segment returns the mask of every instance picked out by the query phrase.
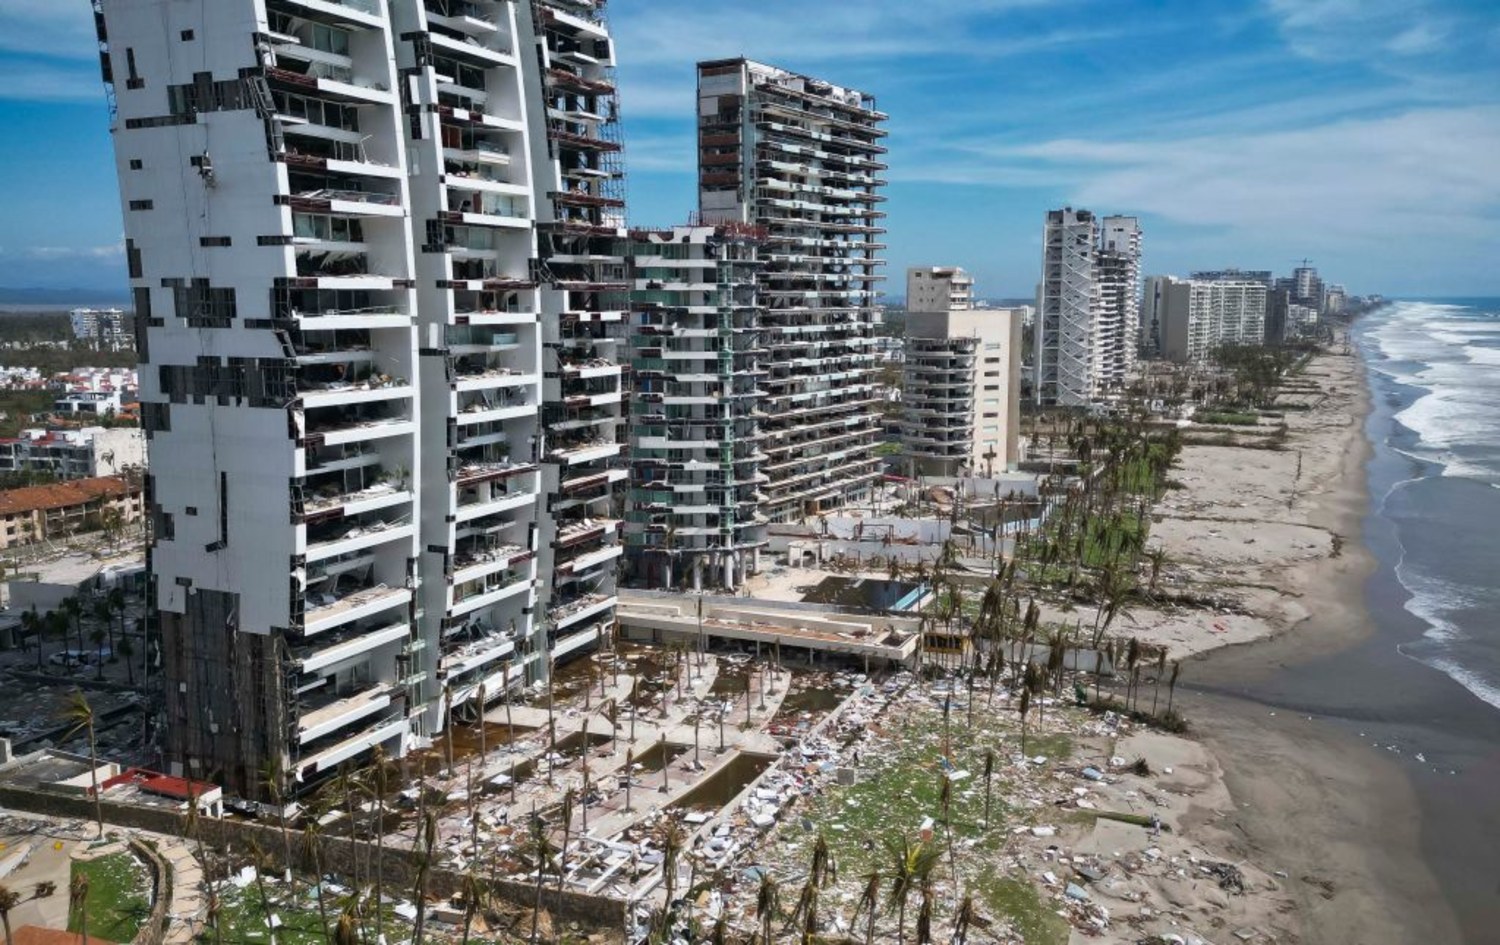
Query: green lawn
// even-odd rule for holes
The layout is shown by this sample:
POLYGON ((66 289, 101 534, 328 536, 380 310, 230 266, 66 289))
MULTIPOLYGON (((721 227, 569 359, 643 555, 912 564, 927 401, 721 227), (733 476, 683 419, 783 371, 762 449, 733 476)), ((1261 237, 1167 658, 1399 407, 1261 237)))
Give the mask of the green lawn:
MULTIPOLYGON (((925 817, 935 820, 934 841, 944 852, 937 870, 946 879, 955 867, 948 854, 948 835, 941 822, 943 721, 940 709, 924 705, 904 708, 886 717, 890 727, 879 740, 880 748, 865 752, 860 779, 853 786, 831 787, 802 807, 780 830, 780 842, 775 845, 776 873, 783 880, 800 875, 807 867, 818 831, 805 831, 796 824, 805 816, 823 832, 838 867, 838 891, 856 891, 872 868, 888 873, 890 856, 882 841, 906 835, 914 839, 925 817)), ((1003 731, 985 716, 1010 718, 1015 713, 999 699, 986 711, 983 694, 976 698, 975 726, 969 729, 966 712, 955 705, 949 717, 949 753, 956 769, 969 774, 953 783, 950 808, 956 866, 962 885, 972 891, 991 916, 1011 919, 1029 942, 1066 942, 1066 926, 1036 895, 1027 882, 994 875, 991 863, 1007 841, 1011 810, 1003 800, 1010 786, 1010 757, 1018 748, 1016 735, 1008 720, 1003 731), (996 755, 990 828, 985 830, 984 753, 992 748, 996 755)), ((1051 766, 1065 761, 1073 751, 1071 740, 1065 734, 1028 738, 1028 755, 1047 754, 1051 766)), ((951 920, 952 903, 939 903, 936 925, 946 931, 951 920)), ((824 901, 840 902, 839 893, 829 890, 824 901)), ((796 890, 788 887, 782 895, 795 898, 796 890)))
MULTIPOLYGON (((75 862, 72 867, 73 875, 86 875, 90 886, 86 902, 88 935, 117 943, 129 942, 135 937, 148 915, 151 907, 151 880, 148 870, 132 854, 120 852, 89 861, 75 862)), ((69 914, 68 931, 82 932, 82 910, 74 909, 69 914)))

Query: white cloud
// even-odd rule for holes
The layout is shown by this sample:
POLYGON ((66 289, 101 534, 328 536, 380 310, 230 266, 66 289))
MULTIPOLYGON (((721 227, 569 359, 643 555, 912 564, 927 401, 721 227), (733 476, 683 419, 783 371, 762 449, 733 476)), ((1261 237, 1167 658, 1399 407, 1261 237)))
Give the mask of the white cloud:
POLYGON ((91 59, 97 56, 98 48, 90 5, 84 0, 0 0, 0 50, 21 52, 37 55, 91 59))
POLYGON ((18 256, 28 259, 47 262, 66 260, 89 260, 100 261, 117 259, 123 256, 124 250, 123 242, 98 246, 74 247, 50 246, 37 246, 25 247, 15 251, 8 251, 4 248, 0 248, 0 256, 18 256))
POLYGON ((1495 240, 1493 214, 1500 202, 1493 156, 1500 148, 1500 106, 1420 109, 1389 117, 1342 121, 1304 130, 1240 135, 1231 134, 1153 141, 1059 139, 993 152, 997 163, 1049 168, 1075 204, 1150 214, 1178 223, 1227 230, 1249 239, 1278 235, 1287 243, 1310 240, 1379 244, 1398 252, 1471 238, 1495 240))
POLYGON ((1461 32, 1458 14, 1439 0, 1265 0, 1265 8, 1277 22, 1281 35, 1293 51, 1307 58, 1326 61, 1365 59, 1375 57, 1381 52, 1400 57, 1417 57, 1445 50, 1461 32))
POLYGON ((102 107, 105 99, 103 83, 98 68, 85 65, 55 65, 32 62, 22 62, 13 60, 0 60, 0 99, 28 101, 63 102, 97 101, 102 107))

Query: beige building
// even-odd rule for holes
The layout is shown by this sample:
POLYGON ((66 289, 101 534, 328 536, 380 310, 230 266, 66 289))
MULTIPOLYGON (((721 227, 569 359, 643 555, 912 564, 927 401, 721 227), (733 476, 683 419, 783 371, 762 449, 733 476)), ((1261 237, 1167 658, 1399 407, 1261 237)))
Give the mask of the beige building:
POLYGON ((970 277, 960 268, 921 267, 908 270, 906 341, 903 396, 902 459, 910 475, 990 475, 1013 468, 1019 459, 1019 393, 1022 308, 973 308, 970 277), (945 306, 933 311, 919 311, 914 305, 945 306))
POLYGON ((37 541, 62 538, 80 532, 98 530, 104 526, 106 510, 116 510, 121 525, 137 522, 142 516, 141 488, 120 477, 101 477, 16 489, 0 492, 0 549, 37 541))

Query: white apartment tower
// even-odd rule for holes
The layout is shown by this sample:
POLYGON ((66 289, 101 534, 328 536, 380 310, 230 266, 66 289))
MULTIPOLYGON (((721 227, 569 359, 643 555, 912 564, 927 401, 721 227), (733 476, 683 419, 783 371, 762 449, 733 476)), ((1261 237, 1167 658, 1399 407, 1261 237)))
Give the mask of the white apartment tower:
POLYGON ((1184 280, 1169 276, 1151 276, 1145 282, 1145 302, 1146 322, 1157 332, 1149 344, 1164 358, 1181 362, 1206 362, 1216 348, 1226 345, 1258 345, 1263 343, 1267 314, 1267 288, 1259 281, 1232 282, 1228 281, 1184 280))
POLYGON ((100 309, 90 308, 74 308, 69 313, 72 333, 75 339, 100 350, 119 350, 128 345, 130 339, 125 326, 124 312, 117 308, 100 309))
POLYGON ((1085 407, 1122 388, 1137 361, 1141 342, 1140 281, 1141 230, 1136 217, 1112 216, 1099 220, 1090 211, 1068 208, 1048 212, 1044 229, 1043 277, 1038 289, 1038 312, 1034 330, 1036 366, 1035 393, 1039 406, 1085 407))
POLYGON ((611 42, 592 2, 482 3, 437 0, 231 0, 194 4, 156 0, 94 0, 102 63, 110 99, 141 359, 141 403, 149 444, 150 576, 165 658, 164 763, 187 774, 215 777, 240 794, 263 793, 262 771, 279 769, 294 792, 381 744, 393 755, 419 744, 505 686, 544 675, 560 649, 603 634, 610 603, 564 627, 554 614, 595 593, 612 603, 613 580, 570 556, 572 530, 603 530, 618 444, 571 464, 567 438, 590 405, 604 409, 599 440, 612 440, 620 395, 609 342, 581 340, 622 315, 600 302, 588 238, 613 238, 621 226, 613 99, 611 42), (582 347, 601 363, 598 404, 573 400, 582 347), (584 486, 570 469, 599 477, 584 486))
POLYGON ((764 389, 765 514, 773 521, 791 521, 866 499, 879 474, 875 448, 879 431, 873 331, 880 318, 876 305, 882 211, 882 121, 871 95, 756 62, 734 59, 698 63, 699 211, 702 223, 736 222, 764 227, 768 234, 759 280, 767 356, 764 389))
POLYGON ((764 232, 740 223, 634 231, 630 236, 632 392, 630 461, 632 473, 625 523, 628 571, 635 582, 648 587, 735 590, 758 566, 759 551, 766 543, 766 519, 760 511, 767 477, 762 473, 761 430, 765 351, 756 283, 764 232))
POLYGON ((1096 270, 1098 223, 1091 211, 1068 209, 1048 211, 1044 232, 1043 276, 1039 289, 1034 342, 1036 365, 1035 390, 1039 406, 1084 407, 1098 399, 1102 391, 1099 361, 1099 326, 1102 301, 1096 270))
POLYGON ((1020 356, 1023 309, 973 308, 971 277, 962 269, 949 267, 914 267, 907 271, 907 305, 901 430, 902 456, 909 475, 990 475, 1013 468, 1018 458, 1020 356))
POLYGON ((1100 242, 1096 264, 1101 303, 1097 339, 1097 367, 1100 383, 1106 391, 1123 388, 1136 364, 1141 343, 1140 335, 1141 251, 1142 232, 1137 218, 1128 216, 1108 216, 1103 219, 1100 234, 1100 242))
POLYGON ((914 267, 907 270, 906 309, 910 312, 939 312, 969 309, 973 307, 973 278, 964 270, 957 267, 914 267))

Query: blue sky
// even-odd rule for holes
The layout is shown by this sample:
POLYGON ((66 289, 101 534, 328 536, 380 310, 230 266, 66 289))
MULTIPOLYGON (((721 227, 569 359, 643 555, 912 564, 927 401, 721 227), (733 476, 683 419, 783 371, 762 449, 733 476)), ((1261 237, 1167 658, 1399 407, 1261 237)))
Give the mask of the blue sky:
MULTIPOLYGON (((618 40, 632 223, 679 223, 694 206, 693 65, 697 59, 746 55, 872 92, 890 115, 889 270, 895 294, 907 264, 957 264, 975 273, 984 296, 1029 296, 1039 271, 1041 215, 1064 204, 1142 216, 1148 273, 1235 265, 1284 271, 1304 255, 1351 290, 1400 295, 1500 294, 1500 10, 1485 0, 1155 0, 612 0, 610 14, 618 40)), ((0 286, 124 286, 118 200, 88 4, 83 0, 0 0, 0 286)))

